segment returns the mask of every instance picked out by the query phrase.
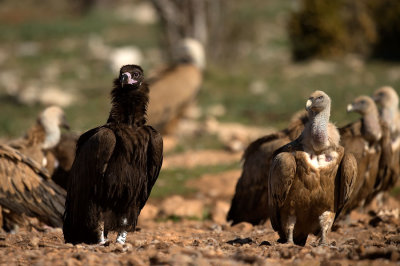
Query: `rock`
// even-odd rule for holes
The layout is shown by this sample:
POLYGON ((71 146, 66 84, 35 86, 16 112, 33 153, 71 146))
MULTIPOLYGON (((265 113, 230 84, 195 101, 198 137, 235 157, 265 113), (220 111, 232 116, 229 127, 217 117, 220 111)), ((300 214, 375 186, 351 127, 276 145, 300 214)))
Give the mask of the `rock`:
POLYGON ((224 199, 230 201, 234 194, 237 181, 240 176, 241 172, 240 168, 236 170, 231 170, 224 172, 216 174, 206 174, 196 179, 191 179, 187 181, 186 185, 191 188, 195 188, 196 189, 205 195, 211 198, 224 199))
POLYGON ((236 239, 225 242, 232 245, 237 244, 242 245, 246 244, 250 244, 254 242, 253 241, 251 238, 236 238, 236 239))
POLYGON ((163 164, 163 169, 184 168, 192 168, 200 166, 212 165, 216 165, 227 164, 235 162, 239 162, 241 157, 241 153, 234 153, 226 151, 220 150, 202 150, 196 151, 190 150, 183 153, 175 154, 165 157, 163 164))
POLYGON ((211 217, 213 221, 219 224, 223 224, 227 223, 226 218, 227 213, 229 210, 230 204, 224 201, 217 201, 213 207, 211 213, 211 217))
POLYGON ((164 153, 171 151, 176 148, 178 142, 176 137, 172 136, 163 136, 163 149, 164 153))
POLYGON ((39 245, 40 239, 37 237, 32 237, 30 240, 29 245, 32 247, 37 248, 39 245))
POLYGON ((245 222, 240 222, 242 223, 239 223, 231 227, 233 231, 240 232, 248 232, 252 230, 253 229, 253 225, 249 223, 245 222))
POLYGON ((263 245, 267 246, 271 246, 271 243, 268 241, 263 241, 258 245, 261 246, 265 246, 263 245))
POLYGON ((154 205, 149 203, 147 203, 141 211, 139 217, 138 222, 139 224, 147 220, 152 220, 156 218, 159 212, 159 208, 154 205))
POLYGON ((194 199, 185 199, 181 196, 175 195, 164 200, 164 201, 161 205, 161 211, 164 215, 168 216, 189 217, 193 217, 201 219, 203 218, 204 207, 204 203, 202 201, 194 199))

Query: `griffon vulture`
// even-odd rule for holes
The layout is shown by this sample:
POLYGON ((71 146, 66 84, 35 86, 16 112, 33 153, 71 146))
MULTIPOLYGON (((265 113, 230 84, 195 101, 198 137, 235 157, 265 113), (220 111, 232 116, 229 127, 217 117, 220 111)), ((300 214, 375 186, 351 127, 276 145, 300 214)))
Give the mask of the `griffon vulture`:
POLYGON ((392 189, 395 185, 399 177, 400 171, 400 114, 398 110, 399 100, 398 94, 396 92, 392 87, 385 86, 375 91, 373 97, 375 101, 380 108, 380 116, 386 126, 390 128, 391 148, 391 156, 389 164, 385 173, 383 173, 381 178, 378 178, 376 186, 378 190, 383 192, 392 189))
POLYGON ((314 91, 308 100, 306 106, 309 118, 302 133, 297 139, 275 151, 271 166, 269 180, 269 202, 271 211, 270 216, 272 227, 278 232, 280 237, 279 242, 305 245, 309 233, 320 234, 320 244, 326 244, 326 237, 336 217, 348 200, 353 189, 354 181, 357 175, 357 164, 353 155, 345 152, 343 147, 339 145, 340 135, 335 126, 329 122, 331 101, 328 95, 321 91, 314 91))
POLYGON ((307 113, 301 112, 294 115, 287 129, 262 137, 251 143, 245 151, 243 157, 243 170, 236 186, 235 194, 232 200, 230 209, 227 216, 227 221, 232 221, 232 225, 242 222, 248 222, 254 225, 263 224, 269 218, 268 205, 268 178, 272 156, 275 150, 295 139, 300 135, 308 118, 307 113))
POLYGON ((76 243, 84 242, 89 244, 100 243, 105 243, 108 231, 113 230, 118 231, 117 242, 124 243, 127 235, 127 231, 135 229, 139 213, 146 203, 161 168, 163 155, 163 144, 161 135, 150 126, 146 125, 146 110, 149 90, 147 85, 144 81, 143 70, 138 65, 126 65, 121 68, 119 77, 115 79, 112 93, 112 105, 109 117, 106 124, 90 130, 80 136, 77 145, 76 156, 70 172, 65 209, 63 230, 65 242, 76 243))
POLYGON ((63 133, 57 146, 50 150, 51 155, 54 156, 55 162, 55 168, 53 173, 51 177, 55 183, 62 187, 62 188, 67 189, 67 186, 69 174, 71 168, 75 157, 76 146, 79 136, 78 134, 71 132, 63 133))
POLYGON ((387 159, 383 159, 384 154, 390 151, 389 141, 390 133, 387 127, 381 123, 377 107, 372 98, 365 96, 359 96, 346 108, 348 112, 358 112, 363 117, 358 121, 350 124, 339 129, 341 137, 341 145, 345 148, 346 152, 352 153, 355 157, 357 161, 358 170, 358 174, 354 185, 354 189, 351 197, 345 209, 345 214, 359 206, 363 207, 367 200, 374 194, 375 186, 380 168, 385 167, 385 163, 387 159), (382 155, 382 149, 389 149, 389 151, 384 150, 382 155))
POLYGON ((205 57, 203 47, 200 42, 193 39, 184 39, 181 44, 177 46, 177 53, 178 57, 173 65, 161 71, 154 77, 149 79, 150 95, 150 103, 148 109, 148 113, 149 123, 159 130, 165 132, 173 131, 173 128, 176 122, 182 115, 186 107, 194 100, 197 95, 203 80, 203 70, 205 62, 205 57))
POLYGON ((31 128, 23 139, 6 144, 0 145, 0 204, 3 209, 8 209, 3 214, 3 218, 13 217, 24 214, 28 216, 35 217, 41 221, 51 226, 58 227, 62 226, 62 216, 64 211, 65 191, 51 180, 49 171, 45 168, 50 165, 46 152, 58 143, 60 136, 60 126, 66 126, 64 114, 62 110, 58 107, 53 106, 46 109, 41 113, 35 126, 31 128))

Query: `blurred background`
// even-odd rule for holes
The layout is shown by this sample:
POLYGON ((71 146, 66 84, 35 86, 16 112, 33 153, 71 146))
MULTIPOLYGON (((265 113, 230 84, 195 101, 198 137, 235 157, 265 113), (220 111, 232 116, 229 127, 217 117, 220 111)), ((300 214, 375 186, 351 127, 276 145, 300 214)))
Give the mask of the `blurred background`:
MULTIPOLYGON (((206 164, 190 166, 180 164, 179 158, 168 161, 154 192, 153 197, 162 197, 170 193, 187 194, 194 191, 183 184, 185 179, 194 179, 206 173, 217 173, 239 169, 240 150, 257 137, 285 127, 293 113, 304 108, 306 99, 313 90, 321 89, 332 97, 332 121, 341 126, 359 117, 346 113, 346 106, 356 95, 370 94, 380 86, 388 85, 400 90, 400 2, 396 0, 333 0, 329 1, 313 0, 235 0, 80 0, 37 1, 31 0, 0 0, 0 138, 8 139, 20 136, 33 124, 40 110, 53 103, 63 107, 72 129, 77 132, 82 132, 105 122, 110 108, 109 93, 120 66, 127 62, 143 65, 146 74, 174 60, 178 41, 187 37, 195 38, 205 46, 206 65, 203 71, 203 82, 194 102, 184 113, 181 125, 166 138, 167 158, 190 151, 211 150, 234 151, 235 156, 216 154, 218 158, 227 157, 211 166, 206 164)), ((213 155, 205 154, 208 162, 213 155)))

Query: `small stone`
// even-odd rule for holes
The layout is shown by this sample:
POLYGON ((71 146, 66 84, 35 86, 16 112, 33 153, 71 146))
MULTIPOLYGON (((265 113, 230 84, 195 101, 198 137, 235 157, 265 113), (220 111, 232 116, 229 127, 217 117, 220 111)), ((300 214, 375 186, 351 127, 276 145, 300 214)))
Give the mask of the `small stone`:
POLYGON ((268 241, 263 241, 258 245, 261 246, 265 246, 263 245, 267 246, 271 246, 271 243, 268 241))
POLYGON ((35 248, 39 246, 40 239, 37 237, 32 237, 30 240, 29 246, 30 245, 31 247, 35 247, 35 248))
POLYGON ((227 242, 227 243, 232 245, 237 244, 242 245, 246 244, 250 244, 254 242, 253 241, 251 238, 236 238, 236 239, 228 241, 227 242))

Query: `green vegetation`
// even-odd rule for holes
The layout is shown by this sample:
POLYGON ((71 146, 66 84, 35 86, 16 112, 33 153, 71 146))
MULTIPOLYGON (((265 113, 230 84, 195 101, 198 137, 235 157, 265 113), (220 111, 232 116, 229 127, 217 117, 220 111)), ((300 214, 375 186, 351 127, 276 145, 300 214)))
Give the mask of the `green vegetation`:
POLYGON ((189 195, 195 193, 196 191, 185 186, 186 181, 190 179, 195 179, 200 177, 205 174, 215 174, 223 172, 234 169, 238 169, 240 166, 238 162, 233 164, 224 165, 208 166, 204 166, 198 167, 191 169, 185 169, 181 168, 177 169, 163 169, 160 173, 160 175, 153 189, 151 194, 151 198, 161 198, 171 194, 180 195, 189 195))

